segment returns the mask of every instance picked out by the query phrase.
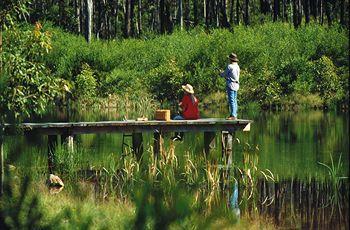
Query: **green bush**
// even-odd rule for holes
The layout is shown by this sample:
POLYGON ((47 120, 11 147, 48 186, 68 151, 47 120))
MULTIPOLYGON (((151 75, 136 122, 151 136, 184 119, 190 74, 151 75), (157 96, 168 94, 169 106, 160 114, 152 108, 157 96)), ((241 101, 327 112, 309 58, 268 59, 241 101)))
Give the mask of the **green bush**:
POLYGON ((71 35, 53 27, 53 50, 47 58, 46 63, 54 74, 65 79, 70 80, 80 73, 81 63, 88 63, 95 72, 98 83, 99 96, 105 96, 115 93, 122 93, 125 88, 136 89, 152 93, 159 101, 178 100, 181 84, 188 83, 193 85, 200 100, 214 92, 225 91, 225 80, 218 77, 218 69, 224 69, 227 64, 227 55, 232 52, 237 53, 240 60, 239 64, 242 69, 240 99, 240 104, 244 103, 257 102, 261 105, 280 103, 284 98, 288 98, 295 93, 301 93, 311 95, 319 94, 326 104, 333 104, 346 101, 348 97, 347 75, 349 63, 347 52, 349 48, 347 30, 337 26, 327 27, 315 24, 311 24, 296 30, 288 24, 280 23, 267 23, 250 27, 236 26, 233 32, 223 29, 215 29, 208 32, 201 28, 197 28, 190 31, 178 31, 170 35, 156 36, 151 39, 143 40, 130 39, 119 41, 100 41, 94 40, 88 45, 82 37, 71 35), (315 78, 314 66, 321 71, 323 63, 329 67, 326 74, 335 73, 340 77, 340 85, 337 89, 335 97, 330 98, 330 92, 334 92, 333 88, 325 92, 321 92, 319 87, 323 80, 328 81, 325 77, 315 78), (327 56, 331 62, 324 60, 323 56, 327 56))
POLYGON ((165 99, 171 101, 175 100, 179 97, 182 90, 181 86, 184 82, 183 76, 183 72, 178 67, 175 60, 170 60, 170 61, 150 71, 148 79, 149 79, 149 85, 151 93, 155 95, 158 100, 162 101, 165 99))
POLYGON ((38 114, 43 113, 48 105, 56 96, 60 94, 60 82, 51 75, 50 71, 45 64, 43 60, 51 49, 51 35, 48 31, 43 31, 40 23, 36 23, 35 27, 26 28, 12 27, 5 31, 3 41, 3 49, 0 53, 0 61, 1 65, 0 78, 0 109, 1 113, 0 120, 7 113, 12 117, 22 118, 30 116, 32 114, 38 114))
POLYGON ((311 90, 312 92, 319 93, 325 104, 328 105, 334 104, 342 98, 344 92, 341 88, 339 75, 338 77, 337 73, 336 68, 331 59, 323 55, 320 59, 314 62, 313 71, 313 84, 311 90))
POLYGON ((95 96, 97 83, 94 75, 94 71, 92 70, 88 64, 83 64, 81 72, 74 80, 75 87, 74 96, 79 99, 86 100, 92 99, 95 96))
POLYGON ((141 72, 137 72, 136 70, 131 70, 115 69, 109 73, 103 73, 98 76, 99 82, 99 96, 106 96, 108 95, 124 93, 126 91, 136 91, 144 86, 145 86, 145 80, 146 76, 143 76, 141 72))

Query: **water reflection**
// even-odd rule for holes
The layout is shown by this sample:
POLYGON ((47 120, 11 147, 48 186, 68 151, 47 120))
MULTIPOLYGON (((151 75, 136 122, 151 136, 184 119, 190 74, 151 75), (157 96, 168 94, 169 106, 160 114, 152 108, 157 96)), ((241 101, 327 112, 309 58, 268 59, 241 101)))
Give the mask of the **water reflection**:
POLYGON ((230 194, 229 205, 231 209, 238 218, 242 214, 248 216, 255 216, 256 213, 263 218, 273 220, 274 224, 280 228, 295 229, 295 228, 308 229, 349 229, 349 184, 347 180, 341 181, 339 185, 339 190, 334 190, 333 182, 328 180, 320 181, 316 178, 310 178, 306 181, 295 179, 284 180, 277 182, 268 182, 263 177, 257 180, 254 190, 254 196, 249 198, 244 195, 244 190, 249 189, 241 183, 235 182, 230 190, 226 190, 230 194), (239 195, 239 191, 242 191, 242 195, 239 195))
POLYGON ((233 186, 233 189, 232 194, 230 200, 230 206, 233 211, 233 212, 239 219, 240 215, 240 212, 238 200, 239 193, 238 190, 238 183, 236 180, 233 186))
MULTIPOLYGON (((270 169, 276 176, 276 182, 267 180, 260 175, 252 175, 254 180, 247 185, 247 177, 237 177, 225 195, 225 200, 237 217, 244 216, 251 216, 255 213, 273 220, 276 225, 282 228, 331 229, 349 229, 349 183, 348 179, 335 181, 328 177, 328 171, 318 163, 323 162, 328 165, 332 164, 330 155, 337 160, 341 154, 343 165, 339 169, 339 175, 348 176, 349 158, 349 122, 348 113, 325 112, 319 111, 297 112, 266 112, 246 111, 240 117, 253 119, 254 123, 249 133, 237 133, 235 137, 239 139, 241 144, 235 141, 233 162, 240 168, 245 168, 245 143, 259 146, 260 151, 254 156, 255 166, 263 170, 270 169)), ((120 153, 122 138, 121 134, 77 135, 77 143, 84 149, 92 150, 84 155, 84 161, 92 165, 106 165, 106 160, 113 153, 115 157, 120 153)), ((43 152, 42 159, 46 164, 46 151, 45 138, 32 136, 21 142, 16 138, 11 142, 10 138, 6 144, 10 152, 23 152, 21 164, 26 165, 34 159, 38 159, 38 152, 43 152), (29 150, 34 146, 42 149, 38 151, 29 150)), ((72 112, 69 117, 57 113, 56 118, 51 115, 40 118, 44 121, 93 121, 121 119, 119 112, 113 109, 96 112, 88 111, 72 112)), ((198 134, 187 134, 183 143, 176 146, 175 154, 180 160, 185 160, 180 157, 190 150, 195 154, 200 153, 203 141, 198 134)), ((204 111, 202 117, 222 117, 225 113, 218 111, 204 111)), ((100 191, 101 184, 97 180, 93 181, 96 191, 100 191)), ((145 137, 145 142, 152 143, 152 139, 145 137)), ((246 171, 253 167, 249 166, 246 171)))

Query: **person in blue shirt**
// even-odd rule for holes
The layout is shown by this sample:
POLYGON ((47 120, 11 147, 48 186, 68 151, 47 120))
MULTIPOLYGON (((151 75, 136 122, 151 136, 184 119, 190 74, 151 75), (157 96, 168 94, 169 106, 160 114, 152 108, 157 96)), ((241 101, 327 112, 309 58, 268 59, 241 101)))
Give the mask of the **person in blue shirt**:
POLYGON ((236 120, 237 118, 237 112, 238 108, 237 99, 237 92, 239 88, 239 82, 240 68, 238 64, 238 59, 236 54, 232 53, 228 56, 229 62, 229 63, 224 71, 220 73, 220 76, 225 78, 226 80, 226 88, 228 97, 228 101, 230 112, 230 116, 226 118, 229 120, 236 120))

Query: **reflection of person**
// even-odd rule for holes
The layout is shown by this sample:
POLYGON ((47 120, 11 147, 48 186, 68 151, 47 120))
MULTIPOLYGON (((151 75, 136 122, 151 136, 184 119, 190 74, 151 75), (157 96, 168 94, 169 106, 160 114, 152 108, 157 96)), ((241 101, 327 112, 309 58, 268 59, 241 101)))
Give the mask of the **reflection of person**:
POLYGON ((236 180, 233 187, 233 191, 230 201, 230 205, 233 211, 237 218, 238 217, 239 219, 240 215, 240 210, 238 202, 238 184, 236 180))
MULTIPOLYGON (((194 92, 193 88, 190 84, 182 85, 182 89, 184 90, 184 95, 179 105, 181 107, 182 113, 181 115, 178 115, 173 118, 173 120, 194 120, 199 119, 199 114, 198 103, 199 103, 198 99, 194 96, 194 92)), ((177 133, 173 139, 174 140, 181 140, 183 135, 182 133, 177 133)))
POLYGON ((230 110, 230 114, 228 118, 226 119, 233 120, 237 119, 237 112, 238 108, 237 101, 237 92, 239 88, 239 82, 240 68, 239 68, 237 55, 233 53, 231 53, 228 57, 230 62, 224 71, 220 73, 220 76, 225 78, 226 80, 226 87, 228 98, 228 102, 230 110))

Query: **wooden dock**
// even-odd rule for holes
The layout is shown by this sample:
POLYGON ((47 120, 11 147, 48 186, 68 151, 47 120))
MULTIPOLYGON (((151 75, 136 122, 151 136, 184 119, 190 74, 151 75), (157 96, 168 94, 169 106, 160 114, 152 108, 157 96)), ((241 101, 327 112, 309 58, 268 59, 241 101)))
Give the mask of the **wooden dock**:
POLYGON ((81 122, 65 122, 43 123, 22 123, 18 125, 5 124, 5 135, 11 135, 16 134, 15 129, 19 129, 26 133, 37 133, 45 135, 63 135, 68 133, 73 135, 78 134, 103 133, 120 132, 120 133, 131 132, 202 132, 209 132, 224 131, 233 132, 241 130, 249 131, 251 120, 245 120, 239 119, 234 121, 230 120, 214 118, 205 118, 207 119, 189 120, 182 120, 160 121, 153 120, 149 121, 138 121, 134 120, 118 121, 81 122))
POLYGON ((135 155, 140 158, 143 152, 143 141, 142 132, 154 132, 154 154, 157 155, 161 154, 163 141, 162 134, 168 132, 204 132, 204 153, 209 154, 214 145, 215 138, 217 131, 222 133, 223 152, 227 152, 232 155, 232 137, 236 131, 249 131, 252 121, 239 119, 237 120, 230 120, 215 118, 206 118, 208 119, 188 120, 155 121, 157 120, 143 121, 130 120, 122 121, 110 121, 88 122, 66 122, 44 123, 22 123, 17 125, 7 124, 3 125, 5 136, 9 135, 28 134, 33 133, 48 136, 48 147, 49 171, 52 171, 52 160, 54 156, 54 149, 57 144, 59 135, 61 136, 61 140, 65 140, 69 148, 73 150, 74 135, 82 134, 105 133, 130 133, 132 136, 132 149, 135 155))

